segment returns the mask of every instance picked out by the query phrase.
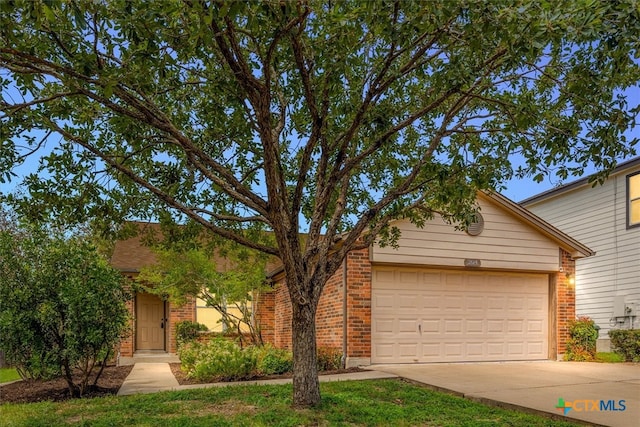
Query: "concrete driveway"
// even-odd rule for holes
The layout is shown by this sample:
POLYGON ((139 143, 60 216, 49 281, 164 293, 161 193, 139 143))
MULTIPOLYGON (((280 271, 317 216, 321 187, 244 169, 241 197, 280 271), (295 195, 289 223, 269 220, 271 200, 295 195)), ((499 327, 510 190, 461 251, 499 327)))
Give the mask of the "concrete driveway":
POLYGON ((467 398, 503 407, 514 408, 565 416, 590 423, 608 426, 635 427, 640 425, 640 364, 611 364, 543 361, 539 362, 405 364, 389 365, 373 365, 368 368, 390 373, 440 389, 462 395, 467 398), (557 405, 567 409, 557 409, 557 405))

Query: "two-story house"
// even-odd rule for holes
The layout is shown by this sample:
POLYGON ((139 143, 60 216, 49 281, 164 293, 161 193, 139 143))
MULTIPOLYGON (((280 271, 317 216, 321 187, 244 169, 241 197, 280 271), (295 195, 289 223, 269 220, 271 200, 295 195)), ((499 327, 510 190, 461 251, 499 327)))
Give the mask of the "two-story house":
POLYGON ((575 281, 576 301, 576 315, 592 317, 600 328, 599 350, 608 350, 608 330, 619 328, 640 328, 640 157, 618 164, 603 185, 592 185, 587 177, 542 193, 522 201, 521 205, 561 230, 594 250, 597 255, 577 260, 575 281))

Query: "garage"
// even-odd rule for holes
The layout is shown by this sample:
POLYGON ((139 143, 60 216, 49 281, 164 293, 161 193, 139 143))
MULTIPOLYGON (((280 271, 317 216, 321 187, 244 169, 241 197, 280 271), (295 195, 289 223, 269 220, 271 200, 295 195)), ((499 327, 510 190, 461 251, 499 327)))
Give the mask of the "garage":
POLYGON ((372 276, 371 313, 371 363, 461 362, 474 361, 541 360, 549 358, 549 276, 545 274, 491 272, 383 266, 373 267, 372 276))

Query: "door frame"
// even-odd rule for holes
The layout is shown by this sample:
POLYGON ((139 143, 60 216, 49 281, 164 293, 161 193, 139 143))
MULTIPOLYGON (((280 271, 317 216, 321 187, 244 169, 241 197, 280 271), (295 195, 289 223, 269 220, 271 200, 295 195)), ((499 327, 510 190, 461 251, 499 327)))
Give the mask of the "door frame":
POLYGON ((137 351, 162 351, 167 352, 167 334, 169 330, 168 305, 166 299, 148 292, 136 292, 134 299, 135 326, 134 331, 134 353, 137 351), (158 298, 162 302, 163 320, 162 342, 163 341, 162 349, 150 350, 139 350, 138 345, 139 328, 138 317, 138 295, 142 293, 152 295, 158 298))

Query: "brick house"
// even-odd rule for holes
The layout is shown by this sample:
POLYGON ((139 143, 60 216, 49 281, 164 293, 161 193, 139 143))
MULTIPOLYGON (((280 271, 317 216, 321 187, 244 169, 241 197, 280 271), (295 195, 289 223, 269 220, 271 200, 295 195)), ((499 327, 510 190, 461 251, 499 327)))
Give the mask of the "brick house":
MULTIPOLYGON (((326 284, 318 308, 316 322, 318 346, 341 350, 347 366, 380 363, 529 360, 556 359, 564 353, 569 321, 575 318, 575 260, 593 255, 591 250, 500 194, 478 194, 481 215, 477 223, 464 232, 436 217, 420 229, 403 219, 394 223, 402 232, 397 249, 375 245, 363 250, 350 252, 341 267, 326 284)), ((179 308, 159 299, 149 301, 148 294, 138 293, 129 306, 135 318, 130 337, 122 343, 120 351, 123 357, 148 348, 147 341, 156 337, 154 350, 175 353, 175 323, 180 320, 205 320, 207 309, 194 300, 179 308)), ((254 297, 254 316, 261 330, 263 340, 283 348, 291 348, 291 307, 282 270, 277 269, 268 275, 274 284, 272 290, 254 297)), ((153 254, 136 238, 117 243, 112 263, 126 275, 134 277, 141 266, 153 262, 153 254)))
MULTIPOLYGON (((482 217, 468 232, 460 231, 437 217, 420 230, 407 221, 395 222, 402 232, 398 249, 376 246, 349 253, 343 265, 327 283, 319 303, 316 322, 318 346, 338 349, 342 352, 346 366, 380 363, 487 361, 556 359, 564 353, 569 321, 575 318, 575 298, 574 279, 576 259, 593 255, 591 250, 501 195, 480 193, 478 199, 482 217)), ((277 270, 272 275, 274 290, 259 297, 256 313, 265 340, 279 347, 291 348, 291 306, 282 272, 277 270)))
MULTIPOLYGON (((219 321, 221 317, 215 309, 207 306, 205 302, 197 298, 188 298, 185 304, 177 305, 157 295, 133 288, 133 298, 127 302, 129 311, 132 319, 127 336, 121 341, 118 354, 122 357, 132 357, 136 353, 176 353, 177 349, 176 336, 176 324, 181 321, 188 320, 205 324, 212 332, 223 332, 223 326, 219 321)), ((110 262, 112 266, 119 270, 122 274, 133 282, 143 268, 152 265, 156 262, 156 256, 151 247, 143 242, 148 236, 160 237, 160 224, 136 222, 139 231, 136 236, 116 241, 110 262)), ((224 272, 233 268, 232 264, 225 258, 216 256, 214 261, 218 270, 224 272)))

